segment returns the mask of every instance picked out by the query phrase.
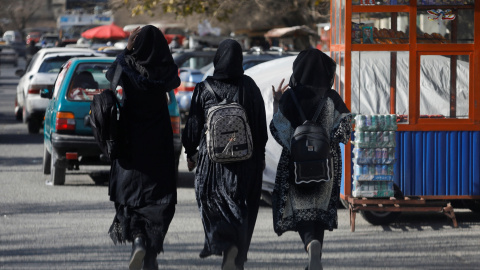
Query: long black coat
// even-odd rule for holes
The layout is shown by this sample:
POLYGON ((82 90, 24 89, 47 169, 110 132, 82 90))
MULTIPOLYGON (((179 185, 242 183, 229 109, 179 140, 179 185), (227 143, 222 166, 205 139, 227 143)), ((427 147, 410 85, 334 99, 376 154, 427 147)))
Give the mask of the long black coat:
POLYGON ((246 200, 254 190, 260 190, 262 180, 263 164, 265 157, 265 145, 268 139, 264 103, 260 91, 255 83, 250 77, 243 75, 236 79, 224 80, 224 81, 209 79, 209 83, 222 100, 228 97, 232 99, 242 82, 245 92, 245 96, 240 95, 241 99, 240 104, 245 108, 252 133, 254 151, 252 156, 249 160, 225 164, 214 163, 209 157, 207 152, 205 132, 205 124, 208 109, 217 104, 215 97, 207 90, 204 83, 197 84, 193 94, 189 117, 182 136, 182 141, 186 152, 189 157, 195 154, 198 146, 198 163, 195 175, 195 186, 196 196, 206 235, 205 247, 201 254, 202 257, 214 254, 221 255, 224 250, 232 245, 237 245, 241 258, 245 261, 249 243, 247 234, 248 226, 247 215, 249 214, 247 209, 246 200))
POLYGON ((108 80, 112 80, 117 62, 122 66, 123 72, 119 83, 127 95, 124 104, 125 113, 122 122, 125 137, 127 142, 125 156, 113 162, 111 170, 109 192, 110 200, 126 206, 137 207, 154 204, 176 203, 176 192, 175 169, 173 142, 173 133, 165 93, 173 89, 162 87, 162 82, 149 80, 128 65, 123 54, 128 54, 129 50, 125 50, 112 65, 106 75, 108 80))

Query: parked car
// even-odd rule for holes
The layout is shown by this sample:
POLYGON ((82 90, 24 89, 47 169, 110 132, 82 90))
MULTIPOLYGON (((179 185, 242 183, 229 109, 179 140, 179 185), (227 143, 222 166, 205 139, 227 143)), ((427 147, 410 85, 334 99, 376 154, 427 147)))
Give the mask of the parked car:
POLYGON ((17 93, 15 103, 15 115, 17 120, 21 120, 28 125, 28 129, 29 133, 38 133, 42 125, 45 110, 48 104, 48 99, 40 98, 40 90, 45 88, 52 89, 58 73, 63 63, 72 57, 85 56, 105 56, 90 49, 54 48, 46 48, 41 50, 35 54, 25 70, 18 69, 15 74, 21 77, 17 86, 17 93))
POLYGON ((190 51, 180 51, 172 54, 173 58, 179 69, 179 76, 181 80, 181 85, 175 89, 175 95, 179 105, 182 123, 185 123, 190 106, 191 97, 196 84, 201 81, 203 74, 200 69, 212 63, 216 52, 216 50, 194 50, 190 51))
POLYGON ((23 40, 20 32, 12 30, 8 30, 10 31, 6 31, 3 35, 3 41, 12 48, 13 48, 18 55, 19 56, 24 57, 26 52, 26 48, 25 43, 23 40))
POLYGON ((38 43, 42 35, 42 33, 37 31, 33 31, 35 32, 29 32, 26 38, 26 43, 27 45, 30 44, 31 41, 35 41, 33 42, 38 43))
POLYGON ((12 30, 7 30, 9 31, 5 31, 3 35, 3 39, 7 44, 20 43, 22 42, 22 37, 20 33, 20 32, 12 30))
POLYGON ((195 87, 198 82, 201 82, 204 75, 202 72, 196 69, 186 68, 179 68, 179 75, 181 82, 180 86, 175 89, 175 95, 179 106, 182 122, 185 123, 186 121, 190 106, 191 100, 195 87))
POLYGON ((57 34, 46 33, 41 36, 38 43, 40 43, 40 47, 41 46, 44 48, 56 47, 56 43, 60 41, 59 35, 57 34))
MULTIPOLYGON (((93 96, 100 93, 105 89, 110 88, 110 82, 105 78, 105 73, 116 58, 110 57, 83 57, 70 59, 64 64, 59 73, 53 89, 43 89, 41 93, 42 97, 49 98, 49 103, 45 114, 44 133, 44 144, 43 171, 45 175, 51 174, 51 179, 47 182, 53 185, 64 185, 67 170, 78 170, 80 165, 102 165, 109 164, 107 159, 102 153, 94 138, 90 125, 89 111, 93 96), (92 74, 89 85, 81 87, 76 87, 75 83, 77 79, 84 74, 92 74)), ((173 90, 167 93, 168 106, 174 135, 174 144, 177 172, 178 176, 178 163, 182 147, 180 136, 180 120, 178 108, 173 90)), ((123 90, 118 86, 116 90, 119 95, 123 94, 123 90)), ((89 82, 86 78, 81 80, 84 84, 89 82)))

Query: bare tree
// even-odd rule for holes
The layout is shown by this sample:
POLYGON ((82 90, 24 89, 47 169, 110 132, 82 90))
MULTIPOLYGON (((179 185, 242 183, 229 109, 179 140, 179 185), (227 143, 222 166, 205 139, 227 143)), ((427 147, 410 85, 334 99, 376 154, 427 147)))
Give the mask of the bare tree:
POLYGON ((154 16, 159 13, 167 13, 174 14, 178 17, 198 16, 210 19, 212 23, 225 29, 232 30, 244 28, 268 28, 274 26, 283 26, 306 25, 313 27, 316 23, 329 21, 329 8, 330 0, 221 0, 223 1, 215 0, 111 0, 112 6, 119 8, 125 8, 131 11, 132 16, 147 14, 154 16))
POLYGON ((41 7, 47 3, 47 0, 18 0, 14 1, 8 0, 0 0, 0 6, 2 7, 0 10, 0 17, 8 18, 8 23, 6 20, 2 26, 2 28, 7 29, 11 29, 16 30, 22 33, 22 38, 26 37, 25 36, 25 30, 27 23, 31 20, 34 15, 41 7))

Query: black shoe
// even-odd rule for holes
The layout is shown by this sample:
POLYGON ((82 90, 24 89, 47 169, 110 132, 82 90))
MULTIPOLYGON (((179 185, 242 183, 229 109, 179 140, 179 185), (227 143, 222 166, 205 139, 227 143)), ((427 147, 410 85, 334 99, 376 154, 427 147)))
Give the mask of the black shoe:
POLYGON ((143 263, 143 267, 142 270, 157 270, 159 269, 157 259, 157 254, 155 250, 149 248, 146 252, 143 263))
POLYGON ((144 238, 141 236, 139 236, 134 239, 132 246, 132 252, 129 263, 129 270, 141 270, 146 251, 144 238))
POLYGON ((231 246, 228 250, 224 252, 223 257, 222 270, 236 270, 237 268, 235 262, 238 252, 238 248, 235 246, 231 246))
POLYGON ((312 240, 314 241, 311 241, 308 247, 309 262, 308 266, 308 270, 323 270, 323 268, 321 262, 321 257, 322 247, 321 243, 317 240, 312 240))

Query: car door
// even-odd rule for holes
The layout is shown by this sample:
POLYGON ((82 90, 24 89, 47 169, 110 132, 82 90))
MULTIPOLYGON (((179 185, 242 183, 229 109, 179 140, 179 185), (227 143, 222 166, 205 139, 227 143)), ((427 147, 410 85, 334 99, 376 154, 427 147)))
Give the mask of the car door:
POLYGON ((33 70, 33 66, 34 68, 36 62, 38 62, 39 58, 41 58, 38 53, 36 54, 35 54, 30 62, 26 68, 17 85, 17 100, 20 106, 25 106, 25 102, 24 97, 25 97, 28 90, 27 87, 28 87, 28 83, 30 79, 35 72, 33 70))
POLYGON ((45 113, 44 130, 44 138, 47 145, 47 149, 51 152, 51 134, 55 132, 56 115, 58 111, 60 97, 60 93, 62 89, 62 85, 65 78, 65 75, 72 64, 69 60, 60 70, 54 85, 53 94, 45 113))

